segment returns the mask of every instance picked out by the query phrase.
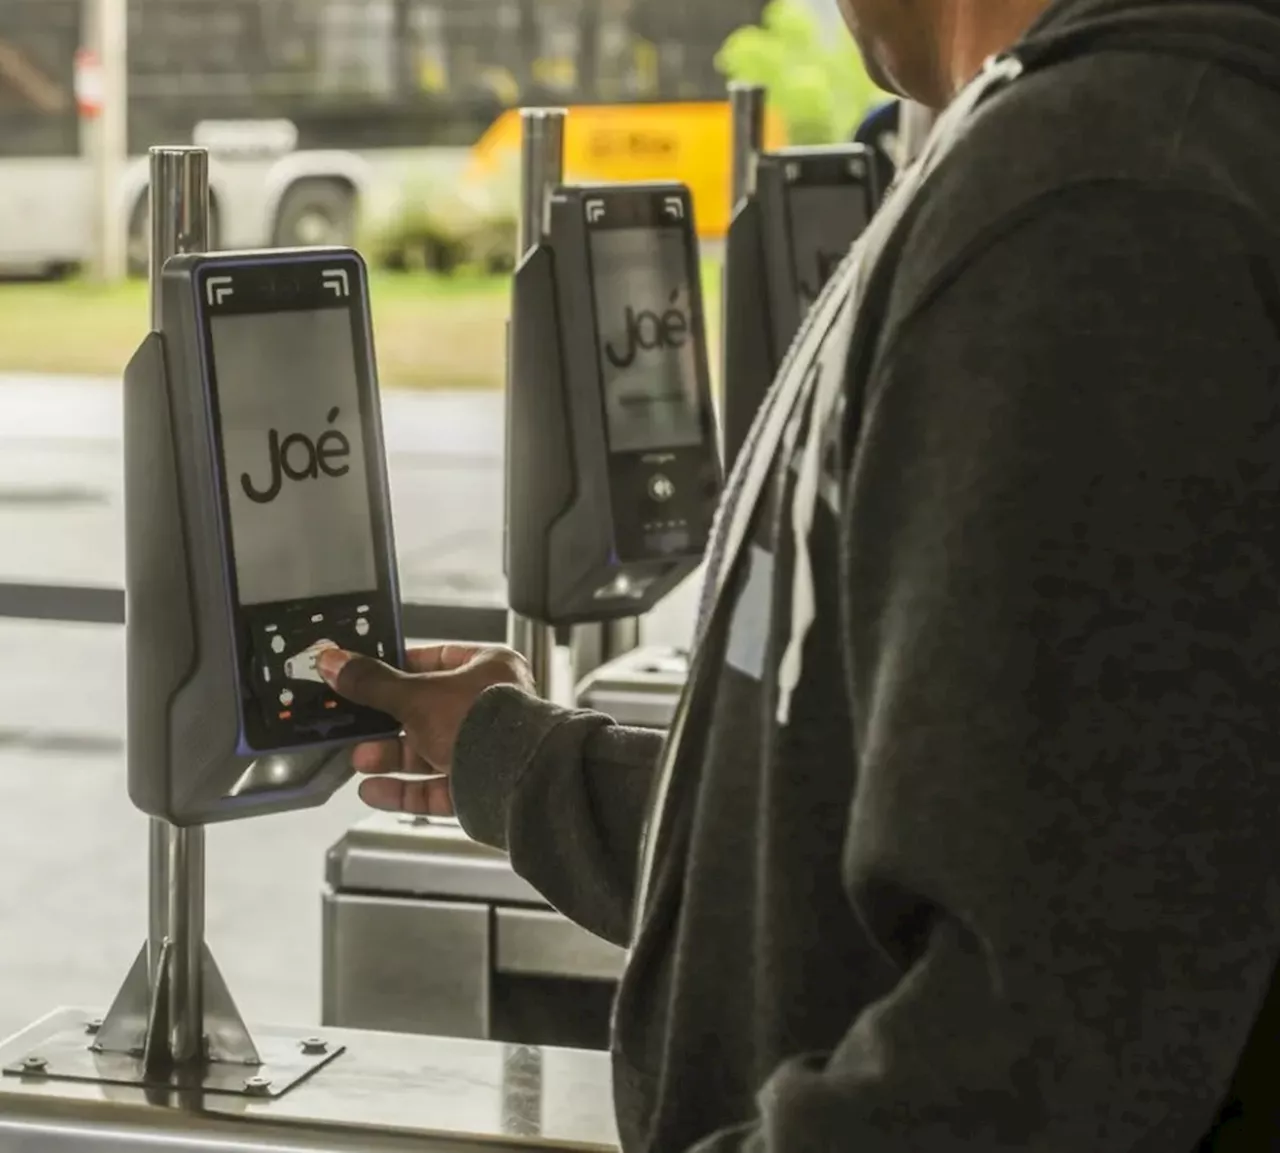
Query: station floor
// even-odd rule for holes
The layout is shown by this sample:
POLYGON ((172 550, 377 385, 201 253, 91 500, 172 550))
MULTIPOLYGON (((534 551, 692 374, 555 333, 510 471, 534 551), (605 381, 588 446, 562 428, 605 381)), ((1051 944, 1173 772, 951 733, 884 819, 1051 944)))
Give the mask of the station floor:
MULTIPOLYGON (((120 627, 0 619, 0 1039, 62 1004, 106 1008, 145 935, 147 908, 147 824, 126 796, 124 748, 124 633, 120 627)), ((119 388, 101 382, 0 379, 0 581, 121 586, 123 573, 119 388)), ((321 900, 325 852, 364 811, 351 788, 317 810, 211 827, 207 835, 207 937, 242 1012, 250 1022, 310 1025, 319 1021, 321 900)), ((403 585, 408 597, 442 599, 500 596, 502 410, 491 393, 385 397, 384 411, 403 585)), ((696 589, 692 583, 657 612, 646 632, 653 643, 679 644, 690 632, 696 589)))

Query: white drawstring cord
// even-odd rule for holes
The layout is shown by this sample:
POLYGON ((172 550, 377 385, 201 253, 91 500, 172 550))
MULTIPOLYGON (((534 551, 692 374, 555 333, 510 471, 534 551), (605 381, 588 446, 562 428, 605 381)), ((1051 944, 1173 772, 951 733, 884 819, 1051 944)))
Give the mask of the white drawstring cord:
MULTIPOLYGON (((910 204, 959 124, 963 123, 992 88, 1007 83, 1022 72, 1022 63, 1013 57, 988 61, 982 73, 939 118, 915 162, 904 170, 871 224, 855 244, 849 263, 849 277, 844 308, 819 357, 826 369, 813 397, 804 447, 792 498, 792 528, 794 543, 791 616, 788 640, 777 669, 777 724, 789 725, 792 699, 803 674, 803 649, 816 615, 816 590, 811 557, 811 538, 821 479, 823 448, 828 423, 844 384, 844 369, 858 309, 862 302, 873 262, 866 259, 866 252, 879 253, 910 204)), ((803 414, 807 399, 799 407, 803 414)))

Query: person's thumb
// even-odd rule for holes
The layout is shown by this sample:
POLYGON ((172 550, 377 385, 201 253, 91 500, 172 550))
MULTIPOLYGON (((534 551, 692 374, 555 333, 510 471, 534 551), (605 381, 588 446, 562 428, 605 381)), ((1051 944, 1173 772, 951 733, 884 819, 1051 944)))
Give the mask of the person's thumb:
POLYGON ((327 649, 320 654, 316 662, 316 667, 326 683, 340 695, 353 703, 379 710, 401 720, 408 701, 408 691, 412 678, 384 663, 373 658, 338 649, 327 649))

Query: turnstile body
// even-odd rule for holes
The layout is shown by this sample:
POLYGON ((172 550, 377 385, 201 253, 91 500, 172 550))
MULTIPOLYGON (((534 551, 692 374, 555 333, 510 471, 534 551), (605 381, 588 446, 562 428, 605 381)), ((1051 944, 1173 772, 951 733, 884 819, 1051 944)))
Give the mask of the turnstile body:
POLYGON ((623 951, 568 922, 513 872, 505 855, 471 841, 455 823, 379 814, 358 823, 329 851, 324 899, 322 970, 322 1018, 324 1025, 592 1049, 607 1049, 612 998, 623 963, 623 951))
POLYGON ((634 650, 594 671, 577 686, 576 695, 579 706, 600 712, 625 725, 664 730, 669 727, 685 683, 688 671, 688 654, 683 650, 666 647, 647 647, 634 650))

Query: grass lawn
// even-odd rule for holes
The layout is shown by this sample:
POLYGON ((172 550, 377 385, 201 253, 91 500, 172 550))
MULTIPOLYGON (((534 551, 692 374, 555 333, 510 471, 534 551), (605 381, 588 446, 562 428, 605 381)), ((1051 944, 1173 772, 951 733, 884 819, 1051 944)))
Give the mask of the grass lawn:
MULTIPOLYGON (((375 274, 371 288, 380 375, 385 386, 419 388, 490 388, 502 385, 505 325, 509 304, 509 280, 505 277, 466 275, 444 277, 425 274, 375 274)), ((144 281, 108 288, 73 280, 60 282, 0 283, 0 373, 39 373, 118 377, 147 328, 147 291, 144 281)), ((714 374, 718 343, 719 267, 708 262, 703 269, 714 374)))

